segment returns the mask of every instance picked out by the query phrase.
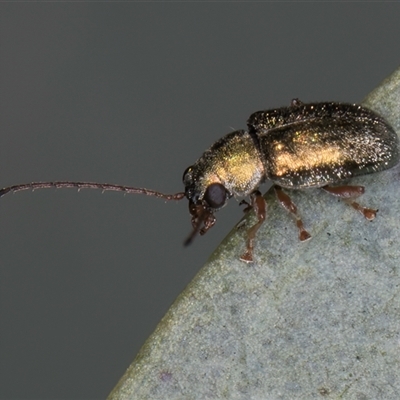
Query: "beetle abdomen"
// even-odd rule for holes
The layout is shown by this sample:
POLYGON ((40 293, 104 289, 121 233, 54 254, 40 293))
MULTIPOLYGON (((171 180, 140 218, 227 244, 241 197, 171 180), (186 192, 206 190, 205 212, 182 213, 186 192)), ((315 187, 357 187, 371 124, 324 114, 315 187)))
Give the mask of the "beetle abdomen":
POLYGON ((391 127, 384 119, 368 109, 356 105, 337 103, 327 103, 301 104, 270 111, 263 111, 255 113, 251 116, 248 122, 250 130, 257 135, 264 160, 266 171, 266 178, 283 187, 294 188, 318 187, 337 182, 357 175, 366 174, 390 168, 399 162, 399 153, 398 136, 391 127))

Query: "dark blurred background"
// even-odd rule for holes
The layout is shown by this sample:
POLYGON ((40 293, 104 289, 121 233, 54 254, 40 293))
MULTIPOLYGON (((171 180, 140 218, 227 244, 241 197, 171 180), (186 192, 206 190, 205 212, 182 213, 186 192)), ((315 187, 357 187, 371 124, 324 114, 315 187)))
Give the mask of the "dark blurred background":
MULTIPOLYGON (((246 119, 253 111, 287 105, 295 96, 306 102, 330 100, 358 102, 400 65, 400 4, 390 3, 269 3, 1 3, 0 9, 0 187, 39 180, 85 180, 141 186, 171 193, 183 190, 181 179, 184 171, 216 140, 233 129, 245 128, 246 119)), ((181 245, 191 228, 186 202, 168 203, 150 197, 68 189, 17 193, 0 199, 0 399, 105 399, 166 311, 243 213, 234 200, 218 216, 217 226, 187 249, 181 245)))

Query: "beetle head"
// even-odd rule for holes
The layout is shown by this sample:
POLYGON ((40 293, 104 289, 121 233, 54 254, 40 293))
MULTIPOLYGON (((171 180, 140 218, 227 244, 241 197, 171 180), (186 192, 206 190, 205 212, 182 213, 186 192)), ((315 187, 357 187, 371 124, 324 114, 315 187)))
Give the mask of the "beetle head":
POLYGON ((189 211, 192 217, 191 219, 193 230, 184 243, 186 245, 190 244, 197 233, 203 235, 215 224, 216 220, 214 213, 225 205, 231 196, 223 184, 216 179, 210 179, 209 174, 205 173, 201 163, 188 167, 183 174, 183 181, 185 188, 185 195, 189 201, 189 211))
POLYGON ((214 213, 226 205, 228 199, 234 196, 241 197, 249 195, 259 186, 265 175, 263 162, 253 137, 246 131, 240 130, 229 133, 216 142, 191 166, 184 171, 183 180, 185 188, 185 195, 189 201, 189 211, 192 217, 193 231, 184 244, 189 244, 198 232, 203 236, 215 223, 214 213))

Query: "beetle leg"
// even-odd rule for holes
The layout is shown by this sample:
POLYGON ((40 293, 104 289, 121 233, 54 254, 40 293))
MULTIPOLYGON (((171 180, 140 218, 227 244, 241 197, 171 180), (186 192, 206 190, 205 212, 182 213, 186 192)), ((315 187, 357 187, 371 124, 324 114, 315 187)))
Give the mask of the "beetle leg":
POLYGON ((254 191, 250 196, 251 204, 249 204, 254 210, 258 220, 258 222, 250 228, 247 232, 246 249, 245 253, 241 254, 240 260, 247 262, 253 262, 253 256, 254 242, 256 234, 258 230, 264 221, 266 216, 266 203, 264 199, 259 191, 254 191))
POLYGON ((239 204, 239 206, 243 205, 247 205, 246 206, 243 210, 244 213, 246 213, 251 210, 253 209, 253 208, 252 204, 251 204, 245 200, 241 200, 239 204))
POLYGON ((365 218, 369 220, 373 220, 376 216, 377 210, 361 206, 361 205, 353 200, 363 194, 365 190, 363 186, 337 186, 333 187, 329 186, 325 186, 321 188, 331 194, 341 199, 345 202, 352 206, 355 210, 359 211, 365 218))
POLYGON ((289 196, 283 191, 281 187, 274 185, 274 189, 279 202, 285 209, 295 217, 296 221, 296 225, 299 230, 299 240, 304 241, 310 239, 311 235, 305 230, 303 223, 300 217, 297 212, 297 208, 295 204, 291 200, 289 196))

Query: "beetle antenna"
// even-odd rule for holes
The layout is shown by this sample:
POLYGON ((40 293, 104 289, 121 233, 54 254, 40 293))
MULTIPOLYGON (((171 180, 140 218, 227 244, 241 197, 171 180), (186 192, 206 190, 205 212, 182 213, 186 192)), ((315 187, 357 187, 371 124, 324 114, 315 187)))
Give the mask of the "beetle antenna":
POLYGON ((111 184, 90 182, 55 181, 53 182, 35 182, 10 186, 0 189, 0 197, 1 197, 10 192, 16 192, 24 190, 29 190, 52 188, 77 188, 78 190, 83 189, 100 189, 104 191, 111 191, 122 192, 130 194, 143 194, 149 196, 153 196, 165 199, 166 200, 182 200, 185 196, 184 192, 173 194, 166 194, 144 188, 139 188, 135 187, 111 184))

